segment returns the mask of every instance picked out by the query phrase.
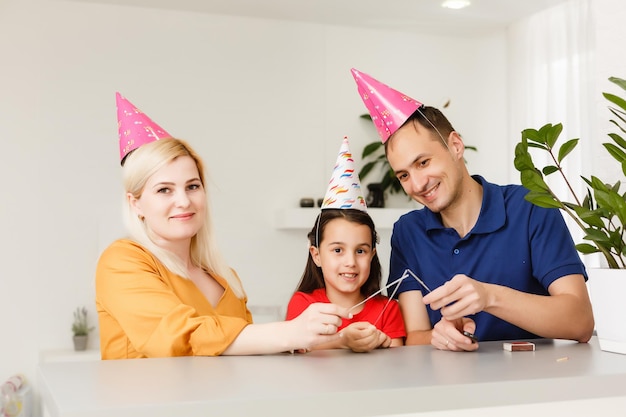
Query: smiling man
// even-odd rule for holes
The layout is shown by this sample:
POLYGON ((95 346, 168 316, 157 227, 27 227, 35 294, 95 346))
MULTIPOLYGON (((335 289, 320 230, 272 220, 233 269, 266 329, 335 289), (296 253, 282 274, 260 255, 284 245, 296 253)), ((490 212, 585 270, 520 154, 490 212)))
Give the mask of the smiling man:
POLYGON ((473 333, 477 341, 543 338, 560 338, 587 342, 592 335, 594 324, 592 311, 585 283, 586 273, 561 214, 557 209, 538 208, 524 199, 528 190, 518 185, 495 185, 477 175, 471 176, 464 161, 464 142, 439 109, 426 106, 358 71, 352 70, 360 93, 384 143, 388 161, 407 194, 425 207, 405 214, 394 224, 389 282, 402 275, 406 269, 413 271, 433 292, 428 292, 415 280, 402 280, 397 292, 407 332, 407 344, 431 344, 438 349, 458 351, 475 351, 479 344, 462 332, 473 333))

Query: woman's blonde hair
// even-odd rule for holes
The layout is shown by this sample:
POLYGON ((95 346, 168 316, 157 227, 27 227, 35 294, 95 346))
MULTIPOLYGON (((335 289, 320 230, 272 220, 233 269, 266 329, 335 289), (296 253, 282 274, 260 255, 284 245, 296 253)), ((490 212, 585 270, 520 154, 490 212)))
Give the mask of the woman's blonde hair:
MULTIPOLYGON (((123 182, 126 193, 130 193, 136 198, 140 198, 148 179, 156 172, 180 156, 189 156, 195 161, 202 184, 207 194, 206 217, 201 228, 196 235, 192 237, 190 248, 190 259, 194 265, 202 268, 210 274, 223 277, 228 283, 237 297, 243 298, 245 293, 239 279, 222 257, 217 247, 211 219, 210 206, 206 189, 205 172, 204 165, 200 157, 185 141, 178 139, 162 139, 139 147, 126 157, 123 168, 123 182)), ((130 237, 149 250, 171 271, 185 278, 190 278, 186 266, 180 258, 171 252, 156 245, 151 238, 144 221, 136 215, 130 203, 130 199, 126 198, 125 219, 130 237)))

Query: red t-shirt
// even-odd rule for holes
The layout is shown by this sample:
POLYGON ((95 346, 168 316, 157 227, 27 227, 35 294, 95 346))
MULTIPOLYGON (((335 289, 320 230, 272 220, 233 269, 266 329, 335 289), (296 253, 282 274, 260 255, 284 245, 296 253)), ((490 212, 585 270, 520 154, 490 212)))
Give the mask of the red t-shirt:
MULTIPOLYGON (((392 339, 406 337, 406 332, 402 316, 398 304, 396 300, 390 300, 384 296, 380 295, 374 297, 366 302, 361 312, 353 315, 352 319, 342 318, 342 324, 338 329, 339 331, 348 325, 355 322, 368 322, 374 324, 380 330, 392 339)), ((287 308, 287 320, 292 320, 301 314, 310 304, 318 302, 330 303, 324 288, 315 290, 311 293, 297 292, 292 296, 287 308)))

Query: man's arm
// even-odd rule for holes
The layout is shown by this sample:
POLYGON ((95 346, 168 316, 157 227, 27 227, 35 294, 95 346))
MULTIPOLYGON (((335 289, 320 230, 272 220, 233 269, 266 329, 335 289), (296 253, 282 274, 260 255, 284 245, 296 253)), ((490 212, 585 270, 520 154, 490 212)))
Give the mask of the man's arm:
POLYGON ((405 345, 417 345, 430 344, 432 330, 429 317, 425 306, 422 300, 422 295, 420 291, 414 290, 401 293, 398 298, 400 308, 404 321, 407 334, 405 345))
POLYGON ((583 275, 575 274, 561 277, 553 282, 548 289, 550 296, 529 294, 503 286, 479 282, 464 275, 458 275, 425 297, 424 302, 429 303, 432 309, 440 309, 443 316, 450 321, 481 311, 485 311, 530 332, 546 338, 555 338, 575 340, 581 342, 586 342, 591 338, 594 326, 593 314, 583 275))
POLYGON ((548 338, 557 338, 575 340, 583 343, 589 341, 592 335, 594 327, 594 320, 587 288, 583 276, 577 274, 562 277, 554 281, 548 288, 550 296, 543 296, 527 294, 504 287, 495 288, 493 292, 494 296, 494 303, 484 310, 488 312, 540 336, 548 338))

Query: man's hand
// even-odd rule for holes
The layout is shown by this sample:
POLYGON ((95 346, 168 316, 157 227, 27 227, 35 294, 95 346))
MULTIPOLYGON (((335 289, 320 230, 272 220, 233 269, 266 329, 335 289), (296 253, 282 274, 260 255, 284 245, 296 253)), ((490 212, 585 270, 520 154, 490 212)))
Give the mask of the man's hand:
POLYGON ((440 311, 443 317, 452 321, 485 310, 489 303, 489 296, 487 284, 475 280, 463 274, 458 274, 444 284, 423 297, 423 302, 430 305, 431 309, 440 311))
POLYGON ((452 321, 442 318, 434 327, 432 332, 431 345, 440 350, 463 351, 474 351, 478 349, 478 344, 461 332, 466 331, 473 334, 475 330, 475 322, 468 318, 463 318, 452 321))

